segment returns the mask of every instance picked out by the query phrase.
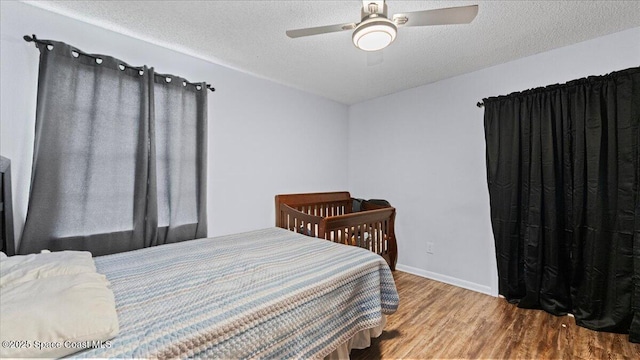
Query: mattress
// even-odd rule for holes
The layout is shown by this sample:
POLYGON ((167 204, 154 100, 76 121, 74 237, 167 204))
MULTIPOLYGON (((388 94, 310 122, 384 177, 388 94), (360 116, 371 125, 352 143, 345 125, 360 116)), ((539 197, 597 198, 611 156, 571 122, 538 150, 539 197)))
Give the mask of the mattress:
POLYGON ((309 237, 278 228, 271 228, 251 232, 184 242, 95 258, 97 270, 107 276, 114 292, 120 327, 120 334, 107 344, 72 355, 78 357, 184 358, 188 357, 221 358, 322 358, 362 330, 380 326, 383 314, 394 313, 398 305, 398 296, 392 274, 383 258, 366 250, 309 237))

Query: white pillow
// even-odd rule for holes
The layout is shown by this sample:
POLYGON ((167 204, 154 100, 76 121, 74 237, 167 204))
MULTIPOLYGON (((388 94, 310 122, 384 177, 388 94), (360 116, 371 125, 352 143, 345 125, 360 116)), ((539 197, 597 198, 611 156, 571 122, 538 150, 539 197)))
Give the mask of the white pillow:
POLYGON ((6 345, 5 341, 27 340, 26 346, 19 348, 4 346, 0 347, 0 358, 27 357, 62 357, 84 349, 91 345, 93 341, 106 341, 117 335, 119 328, 113 292, 107 287, 109 283, 105 276, 94 272, 68 275, 61 275, 10 284, 0 288, 0 309, 1 313, 0 330, 0 340, 6 345), (38 348, 44 344, 53 345, 45 348, 38 348), (85 345, 81 344, 78 349, 79 342, 89 342, 85 345))
POLYGON ((92 272, 96 272, 95 265, 91 253, 86 251, 68 251, 52 252, 44 251, 40 254, 18 255, 4 258, 0 258, 0 288, 10 284, 20 282, 60 275, 92 272))

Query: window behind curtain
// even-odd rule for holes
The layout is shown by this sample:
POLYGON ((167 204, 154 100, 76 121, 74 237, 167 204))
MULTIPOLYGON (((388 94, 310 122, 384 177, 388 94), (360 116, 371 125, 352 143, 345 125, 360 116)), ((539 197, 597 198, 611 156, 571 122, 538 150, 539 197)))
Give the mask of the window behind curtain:
POLYGON ((140 121, 145 114, 140 105, 145 89, 138 76, 124 75, 119 69, 82 65, 78 65, 76 59, 65 61, 57 68, 46 100, 47 110, 42 119, 43 134, 40 139, 44 151, 38 155, 39 167, 45 166, 48 174, 55 175, 56 179, 45 179, 45 190, 56 199, 49 204, 44 204, 51 221, 53 238, 62 238, 128 231, 134 231, 134 203, 136 174, 136 161, 139 149, 146 144, 139 143, 140 121))
POLYGON ((169 226, 169 224, 178 225, 197 223, 197 173, 196 159, 197 143, 188 139, 196 139, 197 116, 196 111, 196 99, 195 94, 183 91, 178 87, 169 87, 162 84, 155 87, 156 150, 158 205, 158 226, 163 227, 169 226))

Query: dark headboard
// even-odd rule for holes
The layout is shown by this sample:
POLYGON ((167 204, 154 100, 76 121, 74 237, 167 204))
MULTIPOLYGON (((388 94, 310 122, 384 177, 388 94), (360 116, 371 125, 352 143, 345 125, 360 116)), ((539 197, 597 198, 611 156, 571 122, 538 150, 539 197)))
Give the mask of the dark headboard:
POLYGON ((15 254, 14 232, 13 225, 12 192, 11 194, 11 165, 10 160, 4 157, 0 156, 0 250, 10 256, 15 254))

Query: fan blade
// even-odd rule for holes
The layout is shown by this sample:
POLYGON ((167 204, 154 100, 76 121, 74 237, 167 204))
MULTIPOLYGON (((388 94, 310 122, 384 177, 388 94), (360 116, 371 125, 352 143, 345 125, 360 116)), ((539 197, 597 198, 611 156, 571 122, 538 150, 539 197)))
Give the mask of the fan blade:
POLYGON ((427 26, 438 25, 461 24, 466 24, 471 22, 476 16, 478 12, 478 5, 467 6, 447 8, 429 10, 412 12, 401 13, 393 15, 393 21, 399 26, 427 26))
POLYGON ((355 23, 345 23, 347 24, 342 24, 323 26, 310 28, 306 28, 293 30, 287 30, 286 33, 288 37, 293 38, 316 35, 321 34, 341 31, 354 29, 357 24, 355 23))

